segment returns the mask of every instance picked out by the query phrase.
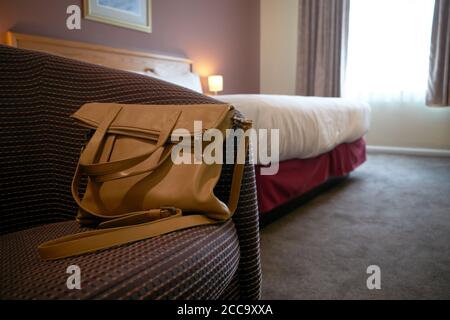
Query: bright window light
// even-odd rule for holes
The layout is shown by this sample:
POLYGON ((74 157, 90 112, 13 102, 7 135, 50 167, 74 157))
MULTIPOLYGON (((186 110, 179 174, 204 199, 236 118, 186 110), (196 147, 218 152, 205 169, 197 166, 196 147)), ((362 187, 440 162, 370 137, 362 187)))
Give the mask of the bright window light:
POLYGON ((348 58, 344 91, 344 96, 372 100, 387 100, 422 99, 425 95, 428 72, 432 20, 433 16, 434 0, 351 0, 350 15, 348 58))

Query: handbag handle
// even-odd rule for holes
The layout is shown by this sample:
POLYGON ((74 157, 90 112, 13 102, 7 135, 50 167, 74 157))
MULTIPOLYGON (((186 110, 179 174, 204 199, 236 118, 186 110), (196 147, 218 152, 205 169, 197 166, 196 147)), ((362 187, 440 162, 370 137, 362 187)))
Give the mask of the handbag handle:
POLYGON ((139 155, 124 159, 109 162, 97 163, 93 163, 96 157, 100 147, 104 140, 107 132, 111 124, 120 112, 122 108, 121 106, 114 106, 99 125, 93 136, 90 140, 81 154, 80 157, 79 165, 83 172, 90 176, 99 176, 113 174, 129 168, 141 162, 150 156, 158 150, 163 148, 163 146, 167 141, 175 125, 181 114, 181 111, 174 112, 174 114, 169 118, 169 122, 159 136, 156 145, 150 150, 139 155))
MULTIPOLYGON (((161 155, 157 156, 159 159, 157 163, 148 167, 144 169, 138 170, 125 170, 113 173, 107 174, 102 175, 92 176, 91 177, 94 181, 99 183, 133 176, 138 175, 152 171, 159 167, 163 162, 167 160, 171 153, 173 146, 169 146, 166 154, 161 157, 161 155)), ((162 153, 164 150, 163 146, 154 151, 153 154, 158 152, 162 153)))

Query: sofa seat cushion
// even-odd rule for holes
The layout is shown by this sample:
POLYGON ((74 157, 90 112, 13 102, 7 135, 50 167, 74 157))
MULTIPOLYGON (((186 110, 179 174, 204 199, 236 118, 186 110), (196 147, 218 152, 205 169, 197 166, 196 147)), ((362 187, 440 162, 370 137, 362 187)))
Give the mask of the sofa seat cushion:
POLYGON ((1 251, 0 272, 2 276, 0 283, 0 299, 218 299, 229 284, 237 270, 240 256, 239 245, 234 223, 230 221, 219 225, 202 226, 179 231, 149 239, 89 254, 53 261, 43 261, 38 257, 37 246, 41 243, 65 235, 83 231, 74 220, 49 224, 0 236, 1 251), (69 265, 78 265, 81 271, 81 289, 68 289, 66 283, 71 274, 66 272, 69 265))

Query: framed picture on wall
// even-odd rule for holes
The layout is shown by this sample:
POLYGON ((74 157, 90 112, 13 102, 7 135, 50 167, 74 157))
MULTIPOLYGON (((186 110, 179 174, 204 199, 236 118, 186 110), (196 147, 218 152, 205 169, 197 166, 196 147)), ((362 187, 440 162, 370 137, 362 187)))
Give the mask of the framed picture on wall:
POLYGON ((151 0, 84 0, 84 17, 87 19, 118 26, 137 30, 150 33, 151 31, 151 0))

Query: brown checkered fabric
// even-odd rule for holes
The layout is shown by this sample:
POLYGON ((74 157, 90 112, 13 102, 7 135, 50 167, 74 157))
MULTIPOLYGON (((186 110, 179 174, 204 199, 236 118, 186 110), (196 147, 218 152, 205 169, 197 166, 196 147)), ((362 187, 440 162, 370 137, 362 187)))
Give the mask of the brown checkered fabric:
MULTIPOLYGON (((116 299, 256 299, 260 297, 260 272, 258 221, 254 170, 251 164, 246 165, 238 209, 231 221, 221 225, 197 227, 87 255, 55 261, 40 261, 35 247, 41 242, 80 231, 73 219, 76 212, 76 206, 70 194, 70 183, 81 146, 85 140, 86 131, 73 123, 69 116, 83 104, 89 102, 103 102, 157 104, 184 104, 217 103, 217 101, 189 90, 152 78, 75 61, 42 53, 0 46, 0 166, 0 209, 1 253, 0 270, 2 277, 0 284, 0 298, 26 299, 30 298, 45 299, 69 298, 116 299), (68 276, 65 272, 69 264, 78 264, 82 271, 82 290, 67 290, 65 283, 68 276)), ((221 178, 215 190, 217 196, 224 200, 228 198, 232 166, 224 166, 221 178)))

